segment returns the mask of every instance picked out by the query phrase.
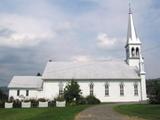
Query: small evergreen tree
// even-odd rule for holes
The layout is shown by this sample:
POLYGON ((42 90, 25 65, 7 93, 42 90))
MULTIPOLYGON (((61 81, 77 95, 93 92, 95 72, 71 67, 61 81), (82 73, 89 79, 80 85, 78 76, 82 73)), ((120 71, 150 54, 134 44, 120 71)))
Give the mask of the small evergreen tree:
POLYGON ((72 80, 71 81, 70 80, 64 90, 64 97, 66 101, 66 102, 70 103, 75 101, 77 103, 80 98, 81 94, 80 86, 79 85, 76 81, 72 80))

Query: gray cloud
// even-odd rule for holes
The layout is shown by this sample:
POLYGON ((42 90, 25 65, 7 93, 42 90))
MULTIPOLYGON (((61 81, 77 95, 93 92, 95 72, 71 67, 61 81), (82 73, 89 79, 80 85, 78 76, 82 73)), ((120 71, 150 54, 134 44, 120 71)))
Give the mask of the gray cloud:
MULTIPOLYGON (((1 7, 0 12, 1 19, 0 26, 0 45, 1 43, 0 52, 0 85, 7 85, 11 79, 13 75, 34 75, 38 72, 43 72, 46 63, 50 58, 56 61, 67 60, 71 60, 74 58, 87 59, 87 55, 91 59, 125 59, 125 51, 124 47, 127 30, 128 18, 127 14, 128 10, 128 1, 116 0, 80 0, 77 2, 72 0, 65 4, 64 5, 65 1, 58 2, 50 0, 24 0, 21 3, 20 0, 14 0, 14 2, 10 2, 10 0, 7 2, 2 4, 13 6, 13 10, 6 8, 1 7), (122 43, 109 49, 105 49, 97 46, 97 35, 100 33, 104 33, 119 41, 123 41, 122 43), (16 39, 10 39, 9 45, 1 44, 6 42, 4 38, 10 38, 10 36, 15 35, 24 35, 17 40, 24 38, 22 42, 24 44, 19 44, 15 46, 16 39), (29 41, 25 35, 37 36, 29 41), (42 33, 47 33, 46 37, 45 37, 41 37, 42 33), (47 37, 51 35, 55 37, 47 37), (83 6, 84 3, 87 6, 83 6), (77 9, 79 7, 82 9, 77 9)), ((160 24, 160 18, 159 16, 160 12, 157 7, 154 9, 153 1, 149 0, 136 0, 133 5, 134 19, 138 34, 140 37, 143 44, 143 49, 151 48, 151 47, 156 45, 159 41, 159 35, 158 33, 160 29, 157 25, 160 24)), ((160 58, 158 50, 149 51, 144 52, 145 62, 146 69, 148 78, 155 77, 159 77, 160 72, 160 67, 159 60, 160 58)))

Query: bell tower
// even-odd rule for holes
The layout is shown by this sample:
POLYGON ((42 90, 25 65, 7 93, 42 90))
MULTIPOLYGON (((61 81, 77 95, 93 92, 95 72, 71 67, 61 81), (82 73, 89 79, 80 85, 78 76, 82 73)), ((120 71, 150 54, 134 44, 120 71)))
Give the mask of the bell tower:
POLYGON ((133 15, 130 5, 129 6, 129 13, 128 26, 127 41, 125 48, 126 50, 126 61, 129 66, 135 66, 139 68, 139 63, 141 51, 141 42, 137 35, 133 20, 133 15))

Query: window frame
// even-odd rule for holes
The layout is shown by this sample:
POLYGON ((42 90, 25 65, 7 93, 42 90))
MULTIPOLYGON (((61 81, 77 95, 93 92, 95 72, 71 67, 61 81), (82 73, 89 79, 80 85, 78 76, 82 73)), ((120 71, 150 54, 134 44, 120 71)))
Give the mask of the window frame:
POLYGON ((91 96, 95 95, 94 94, 94 85, 92 81, 89 85, 90 95, 91 96))
POLYGON ((119 88, 120 86, 120 96, 124 96, 124 83, 120 83, 119 88))
POLYGON ((29 96, 29 90, 26 90, 26 96, 29 96))
POLYGON ((139 94, 138 87, 138 83, 134 83, 134 96, 138 96, 139 94))
POLYGON ((109 83, 105 83, 105 96, 109 96, 109 83))
POLYGON ((63 83, 61 82, 63 81, 59 82, 59 96, 62 96, 64 92, 63 87, 63 83))
POLYGON ((17 96, 20 96, 20 90, 18 88, 17 92, 17 96))

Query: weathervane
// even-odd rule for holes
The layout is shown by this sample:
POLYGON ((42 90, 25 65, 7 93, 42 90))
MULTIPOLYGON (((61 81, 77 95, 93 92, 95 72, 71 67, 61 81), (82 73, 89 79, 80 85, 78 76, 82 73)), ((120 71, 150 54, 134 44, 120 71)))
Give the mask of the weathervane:
POLYGON ((129 14, 132 14, 131 4, 131 0, 129 0, 129 14))

